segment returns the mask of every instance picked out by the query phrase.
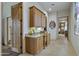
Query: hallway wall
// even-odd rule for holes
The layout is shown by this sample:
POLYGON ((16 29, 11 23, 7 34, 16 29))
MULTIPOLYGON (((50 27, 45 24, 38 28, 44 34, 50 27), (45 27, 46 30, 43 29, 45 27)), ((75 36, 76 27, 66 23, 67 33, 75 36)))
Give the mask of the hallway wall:
POLYGON ((58 17, 69 16, 69 10, 67 9, 68 10, 63 10, 56 12, 56 11, 48 14, 48 22, 47 27, 48 31, 51 35, 51 39, 54 40, 56 40, 58 36, 58 17), (50 29, 49 26, 49 24, 51 20, 55 21, 56 25, 57 26, 53 29, 50 29))
POLYGON ((72 3, 72 5, 70 11, 70 19, 69 24, 70 22, 69 29, 69 38, 73 46, 74 47, 77 54, 78 56, 79 54, 79 36, 78 36, 74 34, 74 30, 75 20, 76 20, 74 16, 75 16, 75 3, 72 3))
POLYGON ((2 40, 1 31, 1 1, 0 4, 0 56, 1 54, 1 38, 2 40))
POLYGON ((57 27, 58 29, 57 25, 58 27, 57 20, 57 14, 58 13, 54 12, 50 14, 48 14, 48 26, 47 24, 48 28, 48 31, 50 34, 52 40, 56 40, 57 38, 57 27), (52 21, 54 21, 56 23, 56 27, 52 29, 49 27, 49 23, 52 21))
POLYGON ((16 4, 20 2, 3 2, 3 11, 2 18, 7 19, 5 18, 11 16, 11 6, 15 5, 16 4))
POLYGON ((3 6, 2 9, 2 17, 4 25, 3 27, 4 27, 3 33, 4 35, 4 44, 7 45, 7 17, 10 17, 11 15, 11 6, 12 6, 18 3, 19 2, 3 2, 2 5, 3 6))

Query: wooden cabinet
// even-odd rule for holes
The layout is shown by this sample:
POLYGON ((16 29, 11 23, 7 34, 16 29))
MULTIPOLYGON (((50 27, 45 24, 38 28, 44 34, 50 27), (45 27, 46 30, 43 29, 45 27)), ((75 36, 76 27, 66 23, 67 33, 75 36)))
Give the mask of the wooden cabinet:
POLYGON ((50 43, 50 34, 48 32, 46 36, 47 40, 47 45, 51 44, 50 43))
POLYGON ((41 26, 42 27, 46 27, 46 23, 47 21, 46 17, 44 13, 34 6, 30 7, 30 27, 36 27, 41 26))
POLYGON ((44 48, 48 45, 50 44, 50 34, 47 32, 45 32, 43 38, 43 48, 44 48))
MULTIPOLYGON (((50 36, 48 32, 46 32, 39 35, 42 35, 37 37, 35 36, 31 35, 29 36, 28 34, 25 38, 25 48, 26 52, 33 54, 37 54, 37 53, 41 52, 42 49, 49 45, 50 41, 50 36)), ((37 33, 37 35, 38 35, 38 34, 37 33)))
POLYGON ((40 52, 43 48, 43 36, 41 36, 36 38, 30 37, 26 37, 25 41, 26 45, 26 52, 28 52, 32 54, 35 54, 40 52))
POLYGON ((18 3, 18 4, 12 6, 11 10, 12 24, 12 51, 20 53, 22 53, 22 22, 23 21, 22 17, 23 19, 22 14, 22 9, 23 11, 22 7, 22 3, 18 3))
POLYGON ((37 10, 39 12, 35 13, 34 17, 35 15, 34 20, 34 25, 35 27, 40 26, 41 26, 41 13, 37 10))
POLYGON ((42 15, 41 26, 45 28, 46 26, 46 20, 47 22, 46 17, 43 13, 42 15))

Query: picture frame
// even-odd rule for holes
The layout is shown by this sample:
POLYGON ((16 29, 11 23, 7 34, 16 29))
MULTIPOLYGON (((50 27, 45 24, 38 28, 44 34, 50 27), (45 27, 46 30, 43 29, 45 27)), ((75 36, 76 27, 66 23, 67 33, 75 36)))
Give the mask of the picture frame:
POLYGON ((49 26, 52 30, 53 29, 57 26, 56 25, 55 21, 50 21, 49 26))

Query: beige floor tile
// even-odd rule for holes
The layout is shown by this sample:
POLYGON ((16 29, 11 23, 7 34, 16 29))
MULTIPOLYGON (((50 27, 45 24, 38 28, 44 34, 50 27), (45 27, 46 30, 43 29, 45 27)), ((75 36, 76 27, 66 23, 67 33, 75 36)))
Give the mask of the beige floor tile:
MULTIPOLYGON (((56 40, 52 40, 50 44, 51 45, 49 45, 39 53, 34 56, 38 56, 76 56, 76 53, 74 49, 70 43, 69 40, 67 40, 64 36, 60 36, 62 37, 58 37, 60 38, 56 40)), ((20 54, 20 56, 32 56, 34 55, 28 54, 30 53, 26 53, 24 54, 20 54)))

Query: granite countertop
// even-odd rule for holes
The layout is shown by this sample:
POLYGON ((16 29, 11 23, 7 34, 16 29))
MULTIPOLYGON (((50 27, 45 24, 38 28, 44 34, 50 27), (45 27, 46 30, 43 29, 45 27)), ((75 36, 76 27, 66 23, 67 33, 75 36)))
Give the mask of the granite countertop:
POLYGON ((40 34, 35 34, 29 35, 31 34, 26 35, 26 37, 36 38, 44 35, 44 33, 38 33, 40 34))

